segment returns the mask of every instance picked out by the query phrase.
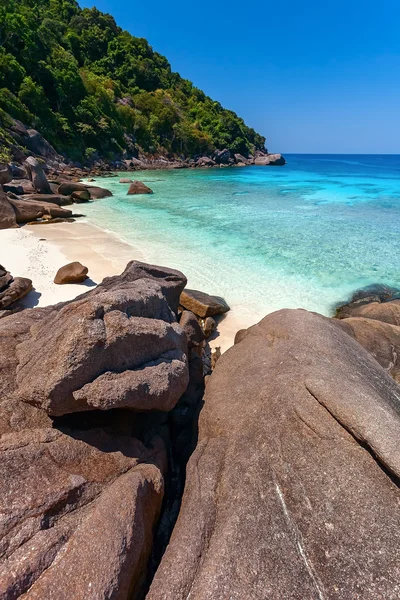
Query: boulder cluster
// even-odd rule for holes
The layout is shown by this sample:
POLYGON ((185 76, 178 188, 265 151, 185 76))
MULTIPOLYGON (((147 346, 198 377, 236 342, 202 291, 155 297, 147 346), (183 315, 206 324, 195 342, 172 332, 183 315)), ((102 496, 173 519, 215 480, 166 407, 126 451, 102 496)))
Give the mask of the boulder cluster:
MULTIPOLYGON (((121 275, 105 279, 99 286, 71 301, 48 307, 23 310, 0 320, 0 600, 107 600, 185 600, 207 600, 224 598, 376 600, 397 600, 400 593, 400 534, 397 526, 400 516, 400 395, 398 357, 400 350, 400 300, 398 291, 382 285, 360 292, 331 319, 303 310, 280 310, 236 336, 235 345, 220 357, 210 377, 206 359, 206 339, 217 325, 214 318, 230 309, 222 298, 185 288, 186 279, 179 271, 132 261, 121 275)), ((16 281, 0 266, 0 301, 16 281)), ((85 266, 71 263, 63 276, 87 277, 85 266)))
POLYGON ((71 209, 64 207, 73 204, 106 197, 113 195, 108 190, 87 184, 78 183, 68 178, 73 176, 66 173, 60 174, 53 174, 53 178, 47 178, 45 171, 46 165, 35 157, 30 156, 25 161, 22 167, 15 164, 0 164, 0 229, 16 227, 22 224, 40 224, 64 222, 72 222, 77 215, 74 215, 71 209))
POLYGON ((145 156, 138 158, 127 159, 114 166, 121 170, 127 170, 132 171, 136 170, 157 169, 201 168, 220 167, 226 167, 231 166, 240 167, 253 165, 262 166, 282 166, 286 164, 285 158, 280 154, 271 154, 267 152, 256 151, 254 155, 249 155, 246 157, 238 153, 233 154, 228 148, 221 150, 217 150, 210 156, 201 156, 193 158, 176 159, 178 158, 153 157, 149 158, 145 156))

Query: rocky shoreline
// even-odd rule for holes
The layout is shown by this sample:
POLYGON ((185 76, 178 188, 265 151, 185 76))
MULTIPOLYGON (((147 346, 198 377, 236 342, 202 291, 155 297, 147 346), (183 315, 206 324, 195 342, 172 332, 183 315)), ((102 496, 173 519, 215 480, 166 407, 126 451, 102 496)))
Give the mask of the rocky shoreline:
MULTIPOLYGON (((400 291, 381 285, 361 291, 331 319, 303 310, 280 310, 236 336, 235 345, 218 359, 209 357, 206 339, 214 329, 213 317, 230 309, 223 300, 186 287, 186 278, 179 271, 132 261, 121 275, 107 278, 94 289, 66 303, 12 312, 0 319, 0 433, 1 471, 0 594, 1 600, 53 598, 57 600, 144 599, 225 598, 337 598, 398 598, 400 536, 395 525, 398 519, 400 462, 398 444, 400 429, 399 375, 400 335, 400 291)), ((3 268, 0 273, 1 295, 17 281, 3 268)), ((88 270, 73 267, 82 281, 88 270)))

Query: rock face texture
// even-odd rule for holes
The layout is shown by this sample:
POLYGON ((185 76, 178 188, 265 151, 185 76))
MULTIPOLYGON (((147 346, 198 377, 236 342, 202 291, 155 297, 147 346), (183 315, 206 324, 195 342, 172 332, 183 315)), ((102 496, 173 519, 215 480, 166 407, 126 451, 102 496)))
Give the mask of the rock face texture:
POLYGON ((78 262, 72 262, 62 267, 58 270, 53 283, 59 284, 78 283, 84 282, 87 277, 88 272, 88 268, 84 266, 78 262))
POLYGON ((196 290, 185 289, 180 298, 180 304, 185 308, 201 318, 222 314, 230 310, 228 305, 224 299, 214 296, 209 295, 203 292, 196 290))
MULTIPOLYGON (((121 276, 106 279, 100 286, 73 301, 53 307, 31 309, 0 319, 0 534, 0 599, 52 600, 125 600, 138 597, 146 576, 155 525, 159 516, 164 493, 166 466, 165 430, 167 414, 149 412, 149 408, 165 409, 173 407, 185 391, 189 380, 185 334, 177 325, 175 314, 185 279, 179 272, 132 262, 121 276), (103 411, 73 413, 54 420, 49 415, 95 408, 94 404, 103 411), (122 406, 139 407, 139 412, 115 410, 104 412, 107 407, 122 406), (41 370, 30 384, 27 380, 40 366, 41 370), (111 387, 107 378, 116 379, 111 387), (73 399, 77 390, 80 399, 73 399), (103 387, 99 380, 105 376, 103 387)), ((1 276, 7 284, 5 271, 1 276)))
POLYGON ((186 485, 180 514, 169 544, 146 600, 205 600, 228 598, 349 600, 397 599, 400 594, 400 529, 400 494, 398 485, 400 473, 400 395, 398 386, 372 356, 345 331, 346 324, 304 311, 283 310, 270 315, 238 337, 240 342, 222 356, 207 384, 204 405, 200 418, 199 443, 188 464, 186 485))

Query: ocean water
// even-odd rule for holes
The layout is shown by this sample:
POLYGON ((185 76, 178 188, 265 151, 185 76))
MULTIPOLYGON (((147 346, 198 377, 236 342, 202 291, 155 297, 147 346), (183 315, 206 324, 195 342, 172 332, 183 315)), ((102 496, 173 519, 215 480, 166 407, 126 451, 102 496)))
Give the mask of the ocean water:
POLYGON ((373 283, 385 283, 400 287, 400 156, 334 155, 287 155, 287 165, 283 167, 259 167, 141 172, 129 174, 132 178, 145 181, 155 193, 147 196, 126 196, 128 184, 119 184, 119 176, 126 177, 126 172, 115 178, 96 178, 97 183, 110 189, 115 196, 85 205, 85 212, 90 221, 115 233, 141 250, 147 261, 180 269, 188 277, 189 286, 225 297, 234 312, 247 326, 268 313, 284 307, 295 308, 300 307, 330 315, 337 303, 347 299, 355 289, 373 283))

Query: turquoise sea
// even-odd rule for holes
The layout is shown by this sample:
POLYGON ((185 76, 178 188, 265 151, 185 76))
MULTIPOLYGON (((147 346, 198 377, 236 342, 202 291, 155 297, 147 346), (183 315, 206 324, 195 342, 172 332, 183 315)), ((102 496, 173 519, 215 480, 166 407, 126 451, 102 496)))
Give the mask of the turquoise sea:
POLYGON ((225 297, 239 317, 247 324, 254 322, 267 313, 283 307, 301 307, 330 315, 338 301, 346 300, 354 290, 371 283, 385 283, 400 287, 400 156, 340 155, 286 155, 287 165, 282 167, 217 168, 205 170, 178 170, 129 173, 130 178, 143 180, 155 191, 153 196, 126 196, 128 185, 118 183, 121 174, 115 178, 96 178, 97 183, 111 190, 115 196, 84 206, 90 221, 111 231, 140 249, 147 261, 180 269, 188 278, 190 286, 225 297))

